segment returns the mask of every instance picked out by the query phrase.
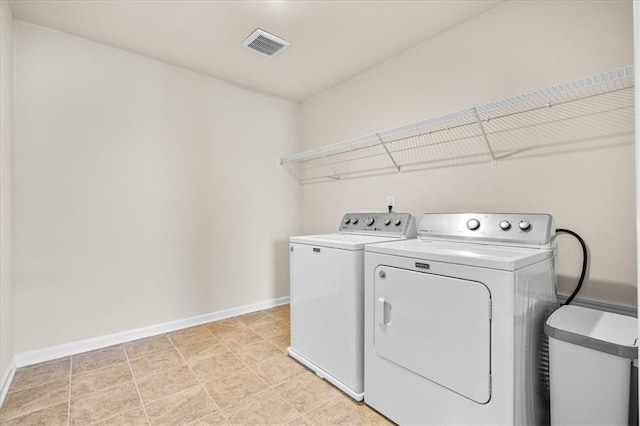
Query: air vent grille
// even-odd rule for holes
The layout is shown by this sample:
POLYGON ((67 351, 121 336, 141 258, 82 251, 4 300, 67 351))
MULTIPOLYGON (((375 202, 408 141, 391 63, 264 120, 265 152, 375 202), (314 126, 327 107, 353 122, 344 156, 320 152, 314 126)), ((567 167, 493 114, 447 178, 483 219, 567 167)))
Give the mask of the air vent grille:
POLYGON ((290 44, 286 41, 274 35, 260 29, 256 29, 250 36, 245 39, 242 45, 265 55, 270 56, 274 56, 280 52, 290 44))
POLYGON ((259 51, 270 56, 276 53, 285 46, 264 36, 260 35, 249 44, 248 47, 259 51))

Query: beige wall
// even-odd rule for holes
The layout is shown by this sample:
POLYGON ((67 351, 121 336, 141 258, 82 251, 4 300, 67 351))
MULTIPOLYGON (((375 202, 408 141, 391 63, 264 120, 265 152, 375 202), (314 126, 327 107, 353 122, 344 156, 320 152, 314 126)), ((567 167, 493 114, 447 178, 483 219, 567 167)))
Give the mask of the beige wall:
MULTIPOLYGON (((302 149, 310 149, 397 126, 458 111, 477 105, 605 71, 633 63, 632 1, 580 2, 526 2, 505 3, 473 19, 304 102, 301 114, 302 149)), ((584 236, 592 256, 589 280, 581 294, 584 298, 636 305, 636 271, 634 153, 633 136, 627 136, 622 144, 614 147, 589 150, 576 149, 561 155, 504 159, 493 167, 488 163, 382 177, 307 185, 303 187, 302 202, 303 233, 334 232, 344 211, 384 210, 387 195, 396 196, 397 210, 420 214, 425 212, 470 211, 548 212, 554 215, 558 226, 572 229, 584 236)), ((563 293, 571 289, 580 271, 580 258, 577 246, 569 237, 562 237, 559 249, 559 271, 563 293)))
POLYGON ((11 179, 12 131, 13 122, 12 113, 13 105, 12 94, 13 42, 13 20, 12 13, 6 1, 0 1, 0 8, 0 149, 0 383, 7 373, 14 355, 13 346, 12 255, 12 229, 11 214, 12 208, 11 179))
POLYGON ((209 77, 66 34, 17 21, 15 25, 15 136, 14 173, 15 345, 18 353, 288 296, 288 237, 299 232, 299 188, 276 162, 281 153, 295 150, 298 104, 251 92, 209 77))

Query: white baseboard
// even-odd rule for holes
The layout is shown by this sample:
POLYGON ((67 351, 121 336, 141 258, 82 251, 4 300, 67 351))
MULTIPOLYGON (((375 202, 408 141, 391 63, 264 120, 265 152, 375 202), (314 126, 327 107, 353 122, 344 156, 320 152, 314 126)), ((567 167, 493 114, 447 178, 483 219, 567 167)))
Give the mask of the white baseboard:
MULTIPOLYGON (((23 352, 15 355, 14 368, 26 366, 88 351, 102 348, 135 340, 169 332, 231 317, 258 311, 289 303, 289 296, 224 310, 146 327, 108 335, 64 344, 27 352, 23 352)), ((10 383, 10 379, 7 388, 10 383)))
POLYGON ((7 394, 12 381, 16 371, 15 358, 10 361, 10 362, 7 370, 2 378, 2 380, 0 383, 0 407, 1 407, 7 394))

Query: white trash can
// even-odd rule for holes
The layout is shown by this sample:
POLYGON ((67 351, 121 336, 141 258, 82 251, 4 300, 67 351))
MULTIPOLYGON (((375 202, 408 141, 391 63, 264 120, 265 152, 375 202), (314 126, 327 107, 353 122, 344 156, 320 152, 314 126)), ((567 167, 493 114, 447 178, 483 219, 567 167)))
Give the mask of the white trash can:
POLYGON ((550 315, 545 325, 545 332, 549 337, 549 364, 551 425, 628 425, 631 417, 630 400, 632 362, 638 358, 637 343, 638 331, 636 318, 574 306, 563 306, 550 315))

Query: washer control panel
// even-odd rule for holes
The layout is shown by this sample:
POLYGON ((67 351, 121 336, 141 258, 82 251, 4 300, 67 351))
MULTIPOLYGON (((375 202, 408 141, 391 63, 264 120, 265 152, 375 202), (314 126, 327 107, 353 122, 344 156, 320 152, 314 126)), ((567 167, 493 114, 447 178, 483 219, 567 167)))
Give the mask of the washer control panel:
POLYGON ((419 237, 425 239, 466 240, 480 243, 485 242, 524 245, 534 245, 541 246, 550 244, 555 232, 554 220, 550 214, 483 213, 449 213, 445 214, 423 214, 418 231, 419 237))
POLYGON ((387 235, 391 234, 400 236, 415 237, 416 233, 415 228, 415 221, 411 214, 407 213, 346 213, 343 218, 339 230, 344 233, 383 235, 387 235))

